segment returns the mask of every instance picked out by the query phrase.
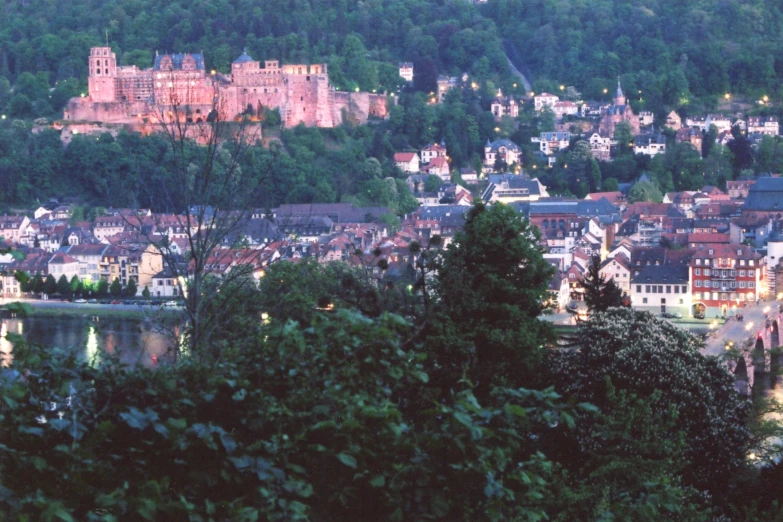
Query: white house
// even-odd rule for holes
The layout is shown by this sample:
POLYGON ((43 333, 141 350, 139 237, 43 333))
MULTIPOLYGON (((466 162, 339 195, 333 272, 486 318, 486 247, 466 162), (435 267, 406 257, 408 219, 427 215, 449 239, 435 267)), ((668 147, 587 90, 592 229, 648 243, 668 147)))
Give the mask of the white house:
POLYGON ((640 135, 635 137, 633 143, 634 154, 644 154, 649 156, 653 156, 665 153, 666 149, 666 141, 663 135, 657 134, 650 134, 648 135, 640 135))
POLYGON ((615 284, 622 290, 625 295, 630 295, 631 291, 630 285, 631 281, 631 276, 630 263, 627 257, 623 254, 618 254, 611 258, 607 258, 603 263, 600 269, 599 273, 606 280, 614 280, 615 284))
POLYGON ((553 112, 558 119, 562 119, 563 116, 570 115, 576 115, 579 111, 578 105, 573 102, 569 101, 557 101, 552 107, 553 112))
POLYGON ((631 277, 631 296, 632 306, 636 309, 649 311, 655 313, 679 313, 687 317, 691 312, 691 297, 689 279, 689 265, 662 265, 656 266, 652 265, 643 267, 638 273, 631 277))
POLYGON ((407 83, 413 82, 413 78, 414 74, 413 69, 413 63, 409 62, 399 62, 399 76, 403 78, 407 83))
POLYGON ((592 154, 597 160, 608 161, 611 159, 611 145, 617 143, 608 136, 602 136, 599 132, 595 132, 589 137, 588 141, 592 154))
POLYGON ((394 154, 394 161, 396 166, 404 172, 414 173, 419 171, 420 167, 420 162, 418 154, 414 152, 399 152, 394 154))
POLYGON ((639 120, 640 126, 649 126, 653 125, 654 121, 654 116, 653 112, 649 111, 641 111, 639 114, 639 120))
POLYGON ((570 132, 542 132, 539 137, 532 137, 530 142, 539 144, 540 150, 543 154, 549 156, 559 151, 568 147, 570 142, 570 132))
POLYGON ((534 108, 537 112, 541 110, 545 107, 553 108, 555 104, 559 101, 559 97, 555 95, 548 93, 541 93, 533 97, 534 103, 534 108))
POLYGON ((488 139, 485 147, 484 172, 491 172, 494 168, 496 161, 501 160, 507 165, 516 164, 520 163, 521 155, 521 151, 518 145, 507 139, 500 139, 490 143, 488 139))
POLYGON ((719 133, 725 131, 730 131, 732 126, 731 119, 725 116, 717 114, 709 114, 705 121, 705 130, 709 129, 713 124, 717 128, 719 133))
POLYGON ((779 123, 777 117, 773 116, 767 117, 748 117, 747 128, 748 134, 762 134, 772 136, 777 136, 779 133, 779 123))

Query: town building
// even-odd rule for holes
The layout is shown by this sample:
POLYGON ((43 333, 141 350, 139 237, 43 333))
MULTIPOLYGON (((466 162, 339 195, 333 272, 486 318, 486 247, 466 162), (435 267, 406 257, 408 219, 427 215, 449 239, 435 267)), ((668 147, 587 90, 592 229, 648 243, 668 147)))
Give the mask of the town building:
POLYGON ((748 179, 744 180, 728 180, 726 183, 728 195, 733 199, 745 199, 751 186, 755 183, 755 179, 748 179))
POLYGON ((421 153, 421 162, 425 164, 429 163, 433 159, 437 157, 447 158, 447 150, 444 144, 432 143, 422 148, 421 153))
POLYGON ((495 168, 497 162, 503 162, 507 167, 513 164, 519 164, 521 160, 521 150, 518 145, 507 139, 499 139, 492 142, 487 140, 484 150, 485 154, 484 163, 484 173, 492 172, 495 168))
POLYGON ((491 111, 496 121, 500 121, 504 115, 513 118, 519 117, 519 105, 514 99, 509 96, 505 97, 497 96, 492 102, 491 107, 491 111))
POLYGON ((689 289, 689 267, 685 265, 662 265, 660 266, 646 266, 640 269, 633 277, 631 283, 631 303, 634 309, 649 311, 656 314, 661 313, 677 313, 690 317, 692 308, 691 303, 691 293, 689 289))
POLYGON ((571 134, 568 132, 543 132, 537 137, 532 137, 530 142, 539 144, 540 152, 545 155, 550 156, 563 149, 569 147, 571 134))
POLYGON ((459 79, 457 77, 441 76, 443 75, 437 77, 437 102, 443 102, 447 93, 451 90, 457 87, 459 83, 459 79))
POLYGON ((407 82, 412 84, 414 77, 413 63, 409 62, 399 62, 399 76, 403 78, 407 82))
POLYGON ((420 168, 420 162, 418 154, 415 152, 399 152, 394 154, 393 161, 398 168, 404 172, 413 173, 419 172, 420 168))
POLYGON ((675 143, 689 143, 701 156, 702 150, 702 132, 696 129, 688 127, 682 127, 675 133, 675 143))
POLYGON ((675 111, 671 111, 668 115, 666 119, 666 123, 665 125, 673 130, 678 131, 682 126, 682 119, 675 111))
POLYGON ((635 115, 631 107, 627 102, 626 98, 622 90, 619 78, 618 80, 617 89, 613 100, 613 104, 605 109, 602 113, 599 126, 599 130, 603 135, 610 136, 614 136, 616 125, 624 121, 629 124, 632 136, 640 133, 640 124, 638 116, 635 115))
POLYGON ((593 157, 597 160, 602 161, 611 161, 611 146, 617 143, 611 137, 602 135, 598 131, 591 134, 588 140, 593 157))
POLYGON ((705 313, 710 316, 717 315, 727 316, 736 311, 748 302, 754 302, 758 299, 765 296, 767 291, 764 258, 750 247, 743 245, 709 244, 700 247, 695 251, 690 263, 690 278, 694 312, 705 313))
POLYGON ((559 100, 559 96, 544 92, 534 96, 533 99, 534 104, 534 108, 536 111, 540 111, 547 107, 551 110, 554 106, 559 100))
POLYGON ((486 203, 498 202, 509 203, 521 201, 536 201, 541 198, 548 198, 549 195, 545 186, 537 179, 528 179, 522 176, 513 174, 491 174, 488 178, 488 185, 482 194, 482 200, 486 203))
POLYGON ((748 134, 759 134, 773 136, 779 135, 779 123, 777 117, 773 116, 764 117, 757 116, 753 117, 749 117, 747 123, 747 130, 748 134))
POLYGON ((664 136, 660 134, 646 134, 634 137, 633 146, 634 154, 642 154, 653 157, 659 154, 664 154, 666 150, 666 141, 664 136))

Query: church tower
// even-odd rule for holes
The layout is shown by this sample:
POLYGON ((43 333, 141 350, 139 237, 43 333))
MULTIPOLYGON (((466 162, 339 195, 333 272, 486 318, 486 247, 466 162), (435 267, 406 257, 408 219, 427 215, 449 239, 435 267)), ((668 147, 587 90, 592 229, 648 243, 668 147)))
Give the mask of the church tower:
POLYGON ((619 76, 618 80, 616 92, 614 99, 614 106, 622 106, 626 105, 626 98, 623 93, 621 86, 619 76))
POLYGON ((88 82, 90 100, 94 102, 111 102, 115 101, 116 95, 116 80, 117 76, 116 55, 112 52, 110 47, 95 47, 91 48, 88 66, 89 70, 88 82))

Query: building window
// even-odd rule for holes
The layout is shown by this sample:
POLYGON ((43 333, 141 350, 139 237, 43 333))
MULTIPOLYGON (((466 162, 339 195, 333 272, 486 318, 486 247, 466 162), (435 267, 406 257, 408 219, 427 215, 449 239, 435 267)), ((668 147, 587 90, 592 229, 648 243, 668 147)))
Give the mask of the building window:
POLYGON ((746 282, 744 281, 740 281, 739 284, 739 288, 746 288, 746 282))
POLYGON ((730 276, 733 277, 737 276, 736 275, 736 270, 731 270, 730 272, 730 276))
POLYGON ((649 294, 651 292, 650 287, 650 285, 644 285, 644 291, 649 294))
POLYGON ((740 266, 745 266, 745 261, 746 260, 742 259, 740 261, 740 266))
POLYGON ((694 293, 694 299, 697 300, 701 299, 701 293, 697 292, 698 293, 694 293))
POLYGON ((684 300, 683 299, 679 299, 679 304, 682 305, 684 304, 684 300))
POLYGON ((648 299, 646 298, 647 297, 643 298, 643 304, 647 304, 648 303, 648 299))
POLYGON ((754 266, 754 260, 749 260, 749 266, 754 266))
POLYGON ((641 285, 636 285, 636 292, 641 293, 641 285))
POLYGON ((680 293, 680 289, 679 285, 675 285, 674 288, 674 293, 676 294, 680 293))
POLYGON ((754 282, 750 281, 752 282, 748 282, 748 288, 755 288, 755 282, 754 282))
POLYGON ((695 283, 695 287, 700 288, 702 285, 702 281, 700 280, 696 280, 695 283))
POLYGON ((746 271, 744 270, 739 270, 739 275, 740 277, 744 277, 746 275, 746 271))
POLYGON ((705 269, 704 271, 704 275, 706 276, 710 276, 710 269, 705 269))
POLYGON ((750 277, 753 277, 755 274, 754 269, 753 271, 752 269, 747 271, 747 275, 750 277))
POLYGON ((699 268, 695 268, 697 269, 694 269, 694 275, 701 275, 701 270, 699 268))

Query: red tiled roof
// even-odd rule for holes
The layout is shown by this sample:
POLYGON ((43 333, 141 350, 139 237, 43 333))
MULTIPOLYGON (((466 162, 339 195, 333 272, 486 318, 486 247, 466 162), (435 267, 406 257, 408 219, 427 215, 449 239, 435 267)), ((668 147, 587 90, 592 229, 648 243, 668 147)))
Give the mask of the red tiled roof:
POLYGON ((399 152, 394 154, 394 162, 409 162, 413 160, 416 155, 416 152, 399 152))

